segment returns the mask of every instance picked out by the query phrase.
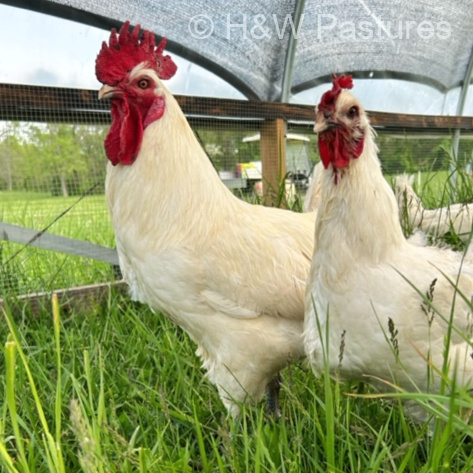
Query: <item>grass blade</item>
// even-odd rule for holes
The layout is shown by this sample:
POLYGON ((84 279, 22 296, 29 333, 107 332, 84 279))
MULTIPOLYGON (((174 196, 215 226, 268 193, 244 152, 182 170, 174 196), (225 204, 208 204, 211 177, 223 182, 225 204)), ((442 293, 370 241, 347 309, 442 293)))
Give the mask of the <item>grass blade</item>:
POLYGON ((17 347, 16 342, 11 340, 6 342, 5 347, 6 369, 6 399, 12 425, 19 462, 25 472, 29 472, 29 469, 24 447, 24 441, 20 431, 16 406, 15 387, 15 377, 16 357, 17 347))

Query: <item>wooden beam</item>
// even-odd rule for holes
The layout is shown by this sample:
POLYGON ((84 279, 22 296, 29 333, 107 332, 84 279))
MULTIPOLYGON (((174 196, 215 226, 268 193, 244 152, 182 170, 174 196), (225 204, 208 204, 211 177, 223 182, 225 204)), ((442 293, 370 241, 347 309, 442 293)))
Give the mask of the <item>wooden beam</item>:
POLYGON ((0 315, 2 310, 10 310, 13 315, 28 313, 38 316, 47 312, 51 312, 51 297, 53 293, 57 294, 62 313, 63 312, 78 314, 90 314, 96 312, 97 308, 109 297, 111 291, 126 292, 128 286, 123 280, 111 283, 105 283, 65 289, 9 297, 5 299, 0 299, 0 315))
POLYGON ((286 124, 285 120, 281 118, 265 120, 261 127, 261 135, 260 142, 262 166, 263 184, 263 203, 268 206, 275 205, 278 199, 278 194, 283 184, 284 177, 286 173, 286 142, 285 138, 286 132, 286 124))
MULTIPOLYGON (((98 101, 97 90, 85 90, 51 87, 19 85, 15 84, 0 84, 0 120, 105 124, 110 123, 110 101, 98 101)), ((213 120, 220 122, 227 121, 235 125, 240 121, 246 121, 246 127, 251 121, 260 124, 263 120, 270 119, 283 118, 287 121, 300 122, 307 124, 314 123, 314 105, 307 105, 228 99, 175 95, 176 99, 186 115, 197 123, 200 117, 206 123, 213 120)), ((412 129, 412 128, 423 129, 430 128, 439 130, 450 131, 454 129, 473 130, 473 117, 455 116, 416 115, 378 112, 369 112, 371 123, 374 127, 390 127, 412 129)))
POLYGON ((415 128, 422 129, 430 128, 451 131, 458 128, 468 130, 473 130, 473 117, 453 116, 421 115, 416 115, 396 113, 373 112, 369 112, 370 121, 372 126, 377 127, 415 128))

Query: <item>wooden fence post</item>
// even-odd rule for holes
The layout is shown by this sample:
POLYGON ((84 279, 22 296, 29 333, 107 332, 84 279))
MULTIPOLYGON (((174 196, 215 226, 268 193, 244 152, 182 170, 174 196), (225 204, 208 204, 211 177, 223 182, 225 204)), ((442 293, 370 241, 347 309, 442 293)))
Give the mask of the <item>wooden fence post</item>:
POLYGON ((278 194, 284 190, 284 178, 286 174, 286 123, 284 119, 280 118, 264 120, 261 129, 261 137, 260 141, 262 165, 263 187, 263 201, 264 205, 273 206, 277 204, 278 200, 278 194))

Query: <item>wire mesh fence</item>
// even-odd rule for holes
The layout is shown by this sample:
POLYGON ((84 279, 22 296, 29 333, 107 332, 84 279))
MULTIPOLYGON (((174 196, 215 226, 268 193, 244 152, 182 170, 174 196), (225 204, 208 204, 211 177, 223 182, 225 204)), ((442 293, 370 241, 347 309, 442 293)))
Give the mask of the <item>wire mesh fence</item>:
MULTIPOLYGON (((104 186, 107 161, 103 144, 110 123, 109 104, 96 101, 96 91, 28 87, 0 85, 0 168, 0 223, 19 227, 24 240, 12 241, 4 230, 0 242, 0 294, 37 292, 109 281, 117 277, 116 267, 108 261, 102 261, 92 253, 114 247, 114 239, 104 196, 104 186), (66 238, 58 243, 75 248, 73 252, 54 251, 45 244, 41 244, 34 235, 42 232, 66 238), (92 258, 79 257, 78 242, 91 244, 92 258)), ((179 101, 186 114, 197 138, 220 177, 237 196, 258 204, 263 201, 264 123, 277 117, 289 115, 301 106, 244 101, 224 101, 180 96, 179 101)), ((446 180, 451 167, 453 130, 404 128, 401 122, 396 126, 377 128, 380 157, 385 173, 390 176, 405 172, 418 175, 419 180, 425 173, 443 173, 446 180)), ((288 194, 289 206, 299 210, 314 164, 318 162, 317 139, 313 132, 313 122, 308 119, 285 119, 285 166, 280 177, 288 194)), ((462 132, 457 158, 461 166, 470 170, 473 145, 473 132, 462 132)), ((277 161, 280 152, 276 140, 268 146, 277 161)), ((187 184, 175 175, 175 192, 187 184)), ((303 115, 312 117, 312 107, 305 107, 303 115)))

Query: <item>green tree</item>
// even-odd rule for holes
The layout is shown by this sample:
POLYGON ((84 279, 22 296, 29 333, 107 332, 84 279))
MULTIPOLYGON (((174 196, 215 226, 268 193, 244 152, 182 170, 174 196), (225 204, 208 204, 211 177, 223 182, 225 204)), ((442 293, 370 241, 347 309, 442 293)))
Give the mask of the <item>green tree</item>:
POLYGON ((70 186, 78 184, 78 174, 86 171, 86 165, 76 141, 76 131, 75 126, 60 124, 48 124, 44 125, 31 125, 29 129, 29 139, 31 146, 30 150, 34 155, 33 159, 40 163, 40 167, 43 179, 48 176, 50 179, 50 188, 53 194, 67 197, 70 193, 70 186))
POLYGON ((104 148, 104 141, 109 128, 108 126, 93 126, 83 125, 77 127, 75 136, 76 141, 86 165, 87 172, 82 177, 82 186, 85 190, 97 183, 101 184, 96 188, 96 192, 103 192, 104 188, 106 167, 107 161, 104 148))
POLYGON ((0 189, 11 191, 21 188, 21 182, 23 175, 22 169, 24 162, 24 149, 21 140, 21 125, 17 122, 5 122, 0 131, 0 189))

